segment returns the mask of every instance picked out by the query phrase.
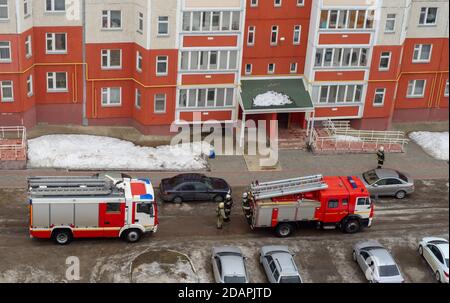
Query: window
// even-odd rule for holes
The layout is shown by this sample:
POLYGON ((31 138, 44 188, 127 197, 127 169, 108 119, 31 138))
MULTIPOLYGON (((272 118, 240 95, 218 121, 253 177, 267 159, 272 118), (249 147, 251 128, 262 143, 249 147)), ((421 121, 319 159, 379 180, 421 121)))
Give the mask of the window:
POLYGON ((252 72, 252 64, 246 64, 245 67, 245 74, 250 75, 252 72))
POLYGON ((141 108, 141 97, 142 99, 141 91, 139 89, 135 89, 135 107, 139 109, 141 108))
POLYGON ((277 45, 278 43, 278 28, 279 30, 278 26, 272 26, 270 42, 271 45, 277 45))
POLYGON ((23 0, 23 10, 24 16, 25 18, 30 16, 31 14, 31 8, 29 4, 29 0, 23 0))
POLYGON ((33 89, 33 79, 32 75, 29 75, 27 78, 27 96, 30 97, 34 94, 33 89))
POLYGON ((182 29, 186 32, 194 32, 199 31, 206 32, 229 31, 240 31, 241 13, 238 11, 216 11, 212 12, 206 11, 200 11, 190 12, 188 11, 183 13, 182 29))
POLYGON ((224 50, 222 51, 196 51, 182 52, 181 57, 181 71, 194 71, 203 70, 207 71, 220 70, 237 70, 238 56, 237 51, 230 51, 224 50))
POLYGON ((430 44, 416 44, 414 48, 413 57, 413 62, 429 62, 431 57, 432 45, 430 44))
POLYGON ((370 198, 358 198, 357 200, 357 204, 358 206, 371 205, 371 201, 370 198))
POLYGON ((154 101, 154 112, 157 113, 165 113, 166 111, 166 94, 155 94, 154 101))
POLYGON ((46 52, 49 54, 56 54, 67 53, 67 35, 64 33, 47 33, 46 36, 46 52))
POLYGON ((144 213, 150 215, 152 218, 153 216, 153 205, 150 203, 137 203, 136 205, 136 209, 137 213, 144 213))
POLYGON ((319 28, 322 29, 332 30, 349 29, 372 29, 374 22, 374 10, 322 10, 321 12, 319 28))
POLYGON ((331 199, 333 200, 329 200, 328 203, 328 208, 331 209, 338 208, 339 206, 339 200, 335 199, 331 199))
POLYGON ((365 48, 319 48, 316 50, 315 63, 315 67, 367 67, 368 63, 368 55, 369 49, 365 48))
POLYGON ((165 16, 161 16, 159 17, 158 18, 158 35, 164 36, 169 34, 169 17, 165 16))
POLYGON ((380 56, 379 70, 389 70, 391 57, 391 52, 382 52, 380 56))
POLYGON ((373 105, 376 106, 380 106, 384 104, 384 101, 386 89, 384 88, 377 88, 375 91, 375 97, 374 95, 373 105))
POLYGON ((102 106, 120 106, 121 104, 122 99, 121 92, 121 88, 119 87, 113 88, 110 87, 106 88, 102 88, 101 93, 101 102, 102 106))
POLYGON ((257 7, 258 5, 258 0, 251 0, 250 4, 252 8, 253 7, 257 7))
POLYGON ((3 62, 11 62, 11 45, 9 41, 0 41, 0 63, 3 62))
POLYGON ((8 9, 8 0, 0 0, 0 20, 7 20, 9 18, 8 9))
POLYGON ((140 12, 138 12, 138 29, 137 31, 142 34, 144 29, 144 14, 140 12))
POLYGON ((297 6, 304 6, 304 0, 297 0, 297 6))
POLYGON ((342 206, 347 206, 348 204, 348 199, 342 199, 342 206))
POLYGON ((275 72, 275 65, 274 63, 270 63, 269 65, 268 63, 268 74, 274 74, 275 72))
POLYGON ((326 85, 318 87, 319 95, 319 103, 324 104, 329 103, 327 104, 344 103, 352 103, 361 102, 362 100, 363 85, 354 85, 351 84, 347 85, 326 85))
POLYGON ((412 80, 408 82, 407 97, 410 98, 420 98, 424 96, 425 88, 426 84, 426 80, 412 80))
POLYGON ((445 85, 444 96, 447 97, 449 96, 449 81, 448 78, 445 85))
POLYGON ((385 28, 385 32, 387 33, 391 33, 395 32, 396 14, 387 14, 385 28))
POLYGON ((293 44, 296 45, 300 44, 301 32, 301 27, 300 25, 296 25, 294 28, 293 44))
POLYGON ((400 185, 403 183, 398 179, 394 178, 390 178, 386 180, 386 185, 400 185))
POLYGON ((28 35, 25 41, 25 48, 26 58, 30 58, 32 55, 32 40, 31 35, 28 35))
POLYGON ((136 56, 136 69, 138 72, 142 72, 142 69, 143 59, 141 54, 140 51, 137 51, 136 56))
POLYGON ((282 5, 282 0, 274 0, 274 6, 277 7, 281 7, 282 5))
POLYGON ((250 26, 248 27, 248 31, 247 44, 250 45, 254 45, 255 43, 255 30, 256 30, 255 26, 250 26))
POLYGON ((9 80, 0 81, 0 90, 1 94, 0 98, 1 102, 12 102, 14 101, 13 90, 13 82, 9 80))
POLYGON ((232 107, 234 104, 234 88, 204 88, 202 89, 184 89, 180 90, 179 97, 179 101, 178 106, 181 108, 213 108, 232 107))
POLYGON ((65 0, 46 0, 46 12, 61 12, 65 11, 65 0))
POLYGON ((122 20, 122 14, 121 10, 103 10, 102 13, 102 28, 105 29, 121 29, 122 27, 121 18, 122 20))
POLYGON ((122 55, 122 51, 120 50, 103 50, 101 51, 102 63, 102 69, 120 69, 121 67, 122 55))
POLYGON ((436 25, 437 15, 438 8, 436 7, 422 7, 421 10, 419 20, 419 24, 422 25, 436 25))
POLYGON ((168 73, 168 57, 166 56, 157 56, 156 61, 156 75, 161 75, 161 76, 169 74, 168 73))
POLYGON ((298 65, 295 61, 295 63, 291 63, 290 66, 290 73, 297 73, 297 69, 298 65))
POLYGON ((47 91, 50 92, 66 92, 67 90, 67 73, 65 72, 51 72, 47 73, 47 91))
POLYGON ((121 204, 119 203, 106 203, 106 212, 109 213, 120 213, 121 211, 121 204))

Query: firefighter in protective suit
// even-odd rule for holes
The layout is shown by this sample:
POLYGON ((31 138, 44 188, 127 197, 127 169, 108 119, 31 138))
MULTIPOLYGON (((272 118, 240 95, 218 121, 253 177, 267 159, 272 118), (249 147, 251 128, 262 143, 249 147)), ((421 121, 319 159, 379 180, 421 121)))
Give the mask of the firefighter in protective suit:
POLYGON ((383 167, 385 159, 385 156, 384 147, 382 146, 378 149, 377 153, 378 167, 376 168, 381 169, 383 167))
POLYGON ((248 222, 251 222, 251 210, 249 201, 248 197, 248 193, 244 192, 242 198, 242 207, 246 218, 248 222))
POLYGON ((229 222, 231 218, 230 219, 231 213, 231 212, 233 204, 233 200, 230 194, 227 194, 224 205, 225 213, 227 217, 228 218, 224 219, 225 222, 229 222))
POLYGON ((222 229, 224 220, 228 218, 225 212, 225 205, 222 201, 217 208, 217 229, 222 229))

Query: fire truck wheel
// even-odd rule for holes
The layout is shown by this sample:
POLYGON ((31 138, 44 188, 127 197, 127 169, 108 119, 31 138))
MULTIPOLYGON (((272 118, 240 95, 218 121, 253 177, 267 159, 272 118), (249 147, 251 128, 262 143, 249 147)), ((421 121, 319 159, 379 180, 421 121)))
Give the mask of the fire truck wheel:
POLYGON ((290 224, 286 223, 282 223, 277 226, 275 231, 278 237, 284 238, 288 237, 292 234, 293 230, 293 226, 290 224))
POLYGON ((354 219, 348 219, 344 224, 344 232, 351 234, 359 232, 360 228, 360 223, 358 220, 354 219))
POLYGON ((60 230, 55 230, 52 235, 53 240, 58 244, 61 245, 65 245, 71 242, 72 238, 72 236, 71 232, 67 230, 62 229, 60 230))
POLYGON ((135 243, 139 241, 142 235, 142 233, 140 230, 136 229, 131 229, 127 231, 126 230, 125 237, 126 241, 130 243, 135 243))
POLYGON ((400 191, 396 193, 395 196, 397 199, 404 199, 406 196, 406 192, 404 191, 400 191))

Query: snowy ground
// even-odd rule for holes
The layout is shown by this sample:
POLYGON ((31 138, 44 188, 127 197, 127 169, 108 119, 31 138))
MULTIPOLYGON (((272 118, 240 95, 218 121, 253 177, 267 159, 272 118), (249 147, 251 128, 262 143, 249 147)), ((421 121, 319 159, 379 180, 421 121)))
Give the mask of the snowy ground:
POLYGON ((360 138, 352 136, 346 135, 334 135, 332 138, 339 142, 361 142, 362 140, 360 138))
POLYGON ((431 156, 439 160, 444 160, 449 161, 449 132, 431 132, 421 131, 419 132, 413 132, 409 134, 409 137, 419 145, 431 156))
POLYGON ((288 96, 287 96, 283 94, 272 91, 270 91, 263 94, 257 95, 253 101, 254 106, 266 107, 273 106, 279 106, 293 103, 288 96))
POLYGON ((107 137, 84 135, 48 135, 34 139, 28 140, 28 164, 30 168, 53 168, 76 169, 101 169, 152 170, 156 170, 160 171, 169 170, 200 170, 207 168, 207 162, 203 156, 209 154, 210 146, 206 143, 197 143, 174 146, 161 146, 156 148, 135 146, 132 142, 107 137))

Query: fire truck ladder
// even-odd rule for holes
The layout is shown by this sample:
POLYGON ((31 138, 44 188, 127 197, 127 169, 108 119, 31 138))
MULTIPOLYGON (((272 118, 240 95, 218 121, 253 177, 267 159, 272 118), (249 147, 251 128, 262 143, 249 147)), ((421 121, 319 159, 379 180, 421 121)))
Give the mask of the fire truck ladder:
POLYGON ((307 192, 315 191, 325 189, 329 187, 323 180, 323 175, 311 175, 313 176, 308 176, 290 179, 281 180, 256 184, 251 184, 251 191, 255 199, 265 199, 278 197, 288 195, 292 195, 307 192))
POLYGON ((113 191, 113 184, 108 180, 95 177, 31 177, 33 178, 28 178, 29 194, 39 196, 101 196, 110 195, 113 191))

